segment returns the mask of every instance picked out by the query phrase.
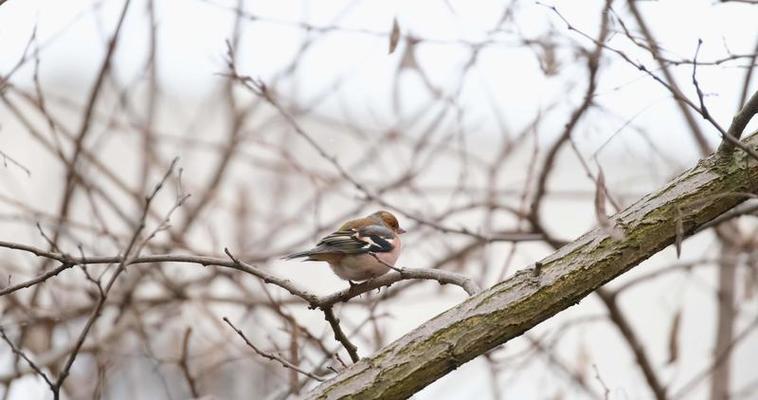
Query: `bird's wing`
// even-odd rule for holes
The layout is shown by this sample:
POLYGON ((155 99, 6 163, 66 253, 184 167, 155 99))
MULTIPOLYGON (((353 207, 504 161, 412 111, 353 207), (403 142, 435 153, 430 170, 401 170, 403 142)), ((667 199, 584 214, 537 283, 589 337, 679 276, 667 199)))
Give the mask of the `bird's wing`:
POLYGON ((357 232, 354 230, 340 230, 326 236, 319 241, 313 251, 315 253, 331 253, 354 254, 358 254, 367 252, 366 247, 367 243, 357 238, 357 232))
POLYGON ((390 229, 380 225, 370 225, 358 229, 340 230, 329 235, 323 238, 313 250, 320 253, 333 252, 347 254, 358 254, 370 252, 390 252, 394 247, 391 242, 395 235, 390 229))
POLYGON ((359 228, 349 229, 341 229, 326 236, 320 240, 314 248, 309 250, 291 254, 284 257, 286 259, 315 256, 321 254, 358 254, 391 252, 394 248, 392 241, 395 237, 394 232, 385 226, 379 225, 370 225, 359 228))
POLYGON ((283 258, 290 259, 302 257, 308 257, 312 260, 314 256, 328 254, 360 254, 369 252, 370 244, 363 240, 358 239, 358 234, 357 230, 349 229, 351 230, 339 230, 328 235, 321 239, 313 249, 290 254, 283 258))
POLYGON ((392 242, 396 235, 393 231, 386 227, 381 225, 370 225, 357 230, 356 238, 369 244, 368 250, 367 251, 376 253, 385 252, 391 252, 394 248, 392 242))

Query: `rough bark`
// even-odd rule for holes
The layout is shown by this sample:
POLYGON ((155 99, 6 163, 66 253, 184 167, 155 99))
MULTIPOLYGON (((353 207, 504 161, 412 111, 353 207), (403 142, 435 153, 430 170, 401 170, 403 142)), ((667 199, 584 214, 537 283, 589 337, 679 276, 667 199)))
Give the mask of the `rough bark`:
MULTIPOLYGON (((592 230, 539 262, 539 268, 523 271, 439 315, 367 358, 361 360, 307 394, 308 399, 393 399, 406 398, 468 361, 508 341, 574 304, 603 285, 674 242, 678 234, 688 235, 699 227, 745 200, 745 193, 756 193, 758 189, 758 161, 750 158, 742 151, 716 153, 700 161, 697 166, 683 173, 661 189, 642 198, 610 219, 624 232, 624 239, 613 240, 604 229, 592 230)), ((758 148, 758 134, 753 134, 743 142, 752 148, 758 148)))

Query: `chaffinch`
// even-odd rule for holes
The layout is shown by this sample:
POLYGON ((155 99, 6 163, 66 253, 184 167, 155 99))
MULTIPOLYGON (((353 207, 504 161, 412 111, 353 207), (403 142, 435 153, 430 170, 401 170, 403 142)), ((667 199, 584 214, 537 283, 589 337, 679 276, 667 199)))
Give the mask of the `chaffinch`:
POLYGON ((394 266, 401 249, 401 243, 399 235, 406 232, 399 225, 398 221, 394 215, 387 211, 378 211, 366 217, 347 221, 336 231, 322 238, 313 249, 286 255, 284 259, 307 257, 304 261, 324 261, 328 263, 335 274, 342 279, 350 281, 361 281, 377 277, 384 274, 390 270, 390 266, 394 266))

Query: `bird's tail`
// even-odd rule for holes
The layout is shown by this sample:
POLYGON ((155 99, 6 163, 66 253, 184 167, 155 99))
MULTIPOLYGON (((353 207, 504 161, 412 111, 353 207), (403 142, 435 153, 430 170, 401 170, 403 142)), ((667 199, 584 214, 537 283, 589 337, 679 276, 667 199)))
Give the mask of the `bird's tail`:
POLYGON ((303 251, 290 254, 281 257, 282 259, 287 260, 304 257, 310 257, 312 254, 310 250, 305 250, 307 251, 303 251))

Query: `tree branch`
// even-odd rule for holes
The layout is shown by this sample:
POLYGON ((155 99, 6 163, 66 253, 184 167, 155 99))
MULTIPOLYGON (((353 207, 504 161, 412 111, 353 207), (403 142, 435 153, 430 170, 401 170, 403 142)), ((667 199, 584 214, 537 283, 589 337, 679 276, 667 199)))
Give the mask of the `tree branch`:
POLYGON ((323 307, 322 309, 324 313, 326 321, 329 323, 334 333, 335 339, 342 344, 350 356, 353 362, 358 362, 360 359, 357 352, 357 347, 349 339, 340 326, 340 320, 335 315, 331 306, 327 307, 323 307))
MULTIPOLYGON (((687 234, 747 199, 745 194, 758 192, 758 164, 743 152, 717 152, 682 174, 660 190, 646 196, 612 218, 625 232, 625 240, 614 240, 602 229, 596 228, 539 262, 541 272, 536 275, 529 271, 523 271, 430 320, 370 357, 363 359, 312 391, 307 398, 314 399, 357 397, 365 399, 392 398, 406 398, 464 363, 525 332, 541 322, 576 303, 603 285, 674 242, 679 224, 687 234)), ((758 147, 758 135, 753 135, 740 144, 753 150, 758 147)))
POLYGON ((324 378, 304 370, 278 355, 264 351, 260 349, 252 343, 240 329, 233 325, 227 317, 222 317, 223 321, 227 324, 241 337, 248 347, 250 347, 257 354, 267 359, 277 362, 287 369, 293 370, 310 378, 319 381, 324 381, 324 378))

